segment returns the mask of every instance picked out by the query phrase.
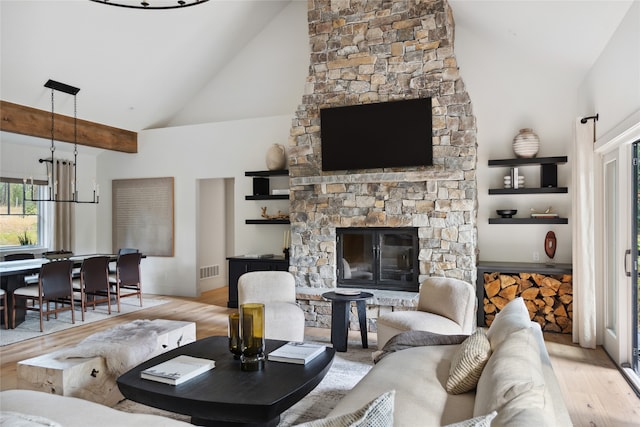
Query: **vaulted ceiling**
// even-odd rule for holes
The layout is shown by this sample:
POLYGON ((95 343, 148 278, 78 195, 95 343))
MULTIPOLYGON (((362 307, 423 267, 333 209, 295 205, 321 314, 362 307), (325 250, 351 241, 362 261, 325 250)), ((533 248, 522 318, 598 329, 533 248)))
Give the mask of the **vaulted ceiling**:
MULTIPOLYGON (((160 11, 124 9, 82 0, 0 0, 1 37, 0 100, 50 111, 50 91, 42 86, 50 78, 81 88, 80 118, 133 131, 165 126, 188 105, 251 40, 259 36, 263 29, 289 5, 290 1, 260 0, 211 0, 203 4, 178 10, 160 11)), ((632 0, 560 1, 518 1, 450 0, 457 26, 472 34, 482 34, 507 48, 529 53, 532 58, 553 63, 581 79, 594 62, 630 7, 632 0)), ((59 113, 72 115, 72 100, 61 97, 55 102, 59 113)), ((256 102, 268 103, 261 93, 255 93, 256 102)), ((269 74, 255 73, 268 85, 269 74)), ((273 110, 273 115, 287 113, 273 110)))

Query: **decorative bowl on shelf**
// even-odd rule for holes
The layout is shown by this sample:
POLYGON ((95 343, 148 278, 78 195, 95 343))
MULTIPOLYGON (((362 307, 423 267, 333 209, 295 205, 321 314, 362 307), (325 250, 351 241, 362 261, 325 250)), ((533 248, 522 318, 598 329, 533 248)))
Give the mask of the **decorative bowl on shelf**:
POLYGON ((517 210, 513 209, 504 209, 502 210, 496 210, 497 214, 501 216, 503 218, 510 218, 517 213, 517 210))

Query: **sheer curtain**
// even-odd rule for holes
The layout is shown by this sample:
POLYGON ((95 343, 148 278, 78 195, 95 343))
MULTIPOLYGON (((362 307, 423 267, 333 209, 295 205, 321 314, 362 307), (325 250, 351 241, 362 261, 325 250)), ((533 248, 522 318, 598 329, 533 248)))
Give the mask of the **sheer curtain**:
POLYGON ((572 193, 572 229, 573 239, 572 246, 573 268, 573 341, 584 347, 591 348, 596 348, 596 298, 595 275, 595 205, 594 201, 595 193, 594 177, 595 173, 594 148, 594 132, 595 124, 593 120, 589 120, 584 124, 576 120, 572 161, 573 162, 572 175, 573 188, 572 193))
MULTIPOLYGON (((54 219, 53 250, 67 250, 73 252, 75 208, 75 203, 55 202, 54 219)), ((55 174, 57 185, 58 199, 63 200, 69 200, 73 198, 73 178, 74 170, 72 161, 67 161, 57 160, 55 166, 55 174)))

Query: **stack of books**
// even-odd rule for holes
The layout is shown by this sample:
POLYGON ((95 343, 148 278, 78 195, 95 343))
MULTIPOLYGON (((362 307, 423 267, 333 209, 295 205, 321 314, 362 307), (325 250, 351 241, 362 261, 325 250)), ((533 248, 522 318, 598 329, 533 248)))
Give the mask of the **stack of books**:
POLYGON ((504 188, 509 188, 518 189, 525 187, 524 179, 525 180, 524 176, 519 174, 519 169, 516 167, 510 169, 510 175, 504 176, 504 188))
POLYGON ((322 354, 327 349, 324 345, 300 342, 289 342, 268 354, 268 360, 271 361, 300 364, 305 364, 322 354))
POLYGON ((155 381, 172 385, 178 385, 212 369, 215 367, 215 361, 211 360, 184 355, 181 355, 174 358, 147 369, 143 370, 140 374, 141 378, 155 381))
POLYGON ((546 218, 558 218, 559 216, 559 214, 555 213, 531 213, 531 218, 541 219, 546 218))

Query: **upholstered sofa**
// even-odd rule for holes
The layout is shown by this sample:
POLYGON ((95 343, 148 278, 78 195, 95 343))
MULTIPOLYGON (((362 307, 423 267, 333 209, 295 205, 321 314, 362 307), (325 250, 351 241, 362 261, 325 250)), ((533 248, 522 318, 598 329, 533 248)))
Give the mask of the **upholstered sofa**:
POLYGON ((126 413, 104 405, 77 398, 30 390, 8 390, 0 392, 0 425, 27 427, 75 427, 98 426, 139 427, 192 427, 191 424, 165 417, 156 415, 126 413))
MULTIPOLYGON (((563 427, 572 425, 544 343, 540 325, 529 320, 529 314, 521 298, 517 298, 508 304, 497 316, 488 330, 479 329, 459 344, 410 346, 401 350, 389 352, 394 340, 390 340, 379 361, 359 383, 333 409, 328 418, 337 419, 360 409, 389 391, 396 391, 393 406, 393 426, 490 425, 495 427, 506 426, 552 426, 563 427), (446 390, 452 385, 456 394, 446 390), (477 423, 464 423, 472 419, 477 423), (471 389, 465 393, 460 390, 471 389)), ((363 417, 374 416, 370 410, 363 417)), ((319 427, 320 422, 309 425, 319 427)))
MULTIPOLYGON (((425 426, 500 426, 537 427, 544 426, 563 427, 572 425, 543 340, 542 332, 538 324, 530 321, 528 312, 521 298, 517 298, 508 304, 497 316, 488 330, 478 329, 472 335, 441 336, 448 340, 458 340, 459 344, 431 345, 416 345, 401 349, 394 349, 395 338, 391 340, 378 356, 378 361, 365 377, 342 399, 326 418, 306 423, 306 427, 362 425, 425 426)), ((110 421, 99 425, 175 427, 190 425, 173 419, 149 415, 123 413, 101 405, 78 399, 25 390, 8 390, 0 393, 0 408, 5 416, 6 411, 45 417, 67 427, 87 425, 86 414, 91 414, 91 419, 110 421)))

